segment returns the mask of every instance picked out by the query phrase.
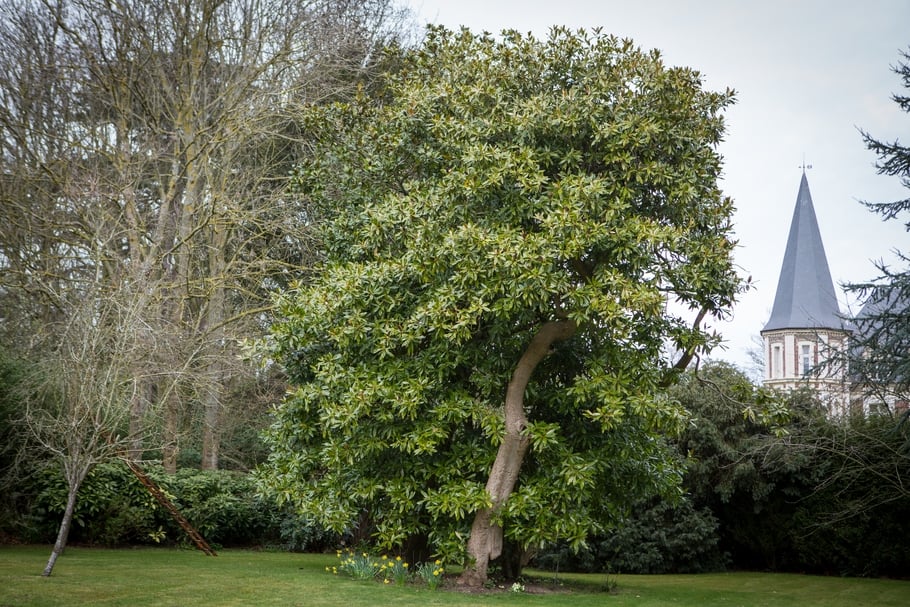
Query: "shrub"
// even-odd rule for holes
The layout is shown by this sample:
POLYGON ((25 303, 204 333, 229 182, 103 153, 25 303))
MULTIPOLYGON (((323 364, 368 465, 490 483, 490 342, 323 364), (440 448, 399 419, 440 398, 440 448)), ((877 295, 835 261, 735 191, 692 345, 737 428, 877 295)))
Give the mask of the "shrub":
POLYGON ((279 526, 278 530, 281 542, 281 548, 292 552, 317 551, 324 551, 330 547, 338 544, 339 535, 320 526, 308 518, 297 514, 292 508, 286 505, 279 513, 279 526))
MULTIPOLYGON (((249 475, 237 472, 182 469, 173 475, 167 474, 159 467, 150 467, 147 471, 183 515, 211 544, 238 546, 279 544, 288 549, 323 547, 334 541, 335 535, 313 525, 287 509, 280 509, 271 498, 257 495, 255 482, 249 475)), ((70 538, 74 542, 108 545, 137 544, 163 541, 186 543, 184 533, 175 520, 148 492, 122 462, 98 464, 91 472, 80 489, 70 538)), ((36 479, 37 496, 30 509, 39 530, 37 541, 52 541, 66 503, 67 487, 58 468, 50 467, 36 479)))
POLYGON ((23 505, 32 496, 29 484, 26 480, 34 471, 36 464, 33 458, 20 458, 19 454, 26 444, 28 435, 17 422, 22 413, 21 400, 16 394, 20 390, 26 366, 25 361, 14 359, 0 346, 0 541, 9 536, 14 536, 21 532, 23 525, 27 524, 22 514, 24 510, 23 505))
POLYGON ((589 572, 617 572, 646 574, 667 573, 688 573, 723 570, 729 560, 719 549, 718 522, 707 508, 695 509, 689 500, 684 499, 675 504, 657 500, 641 504, 633 509, 633 515, 626 519, 622 525, 606 535, 589 539, 587 547, 575 552, 566 545, 561 545, 540 554, 537 559, 537 566, 544 569, 589 572))
POLYGON ((719 549, 718 521, 707 508, 696 509, 689 500, 683 500, 676 504, 660 501, 642 506, 627 523, 605 537, 600 546, 600 551, 607 562, 607 571, 649 574, 666 573, 693 573, 723 570, 727 560, 719 549))
POLYGON ((715 363, 702 368, 698 376, 687 373, 671 393, 693 414, 693 422, 679 440, 678 450, 690 458, 683 481, 697 507, 708 507, 719 523, 720 546, 730 554, 735 567, 845 575, 884 575, 904 578, 910 568, 910 527, 905 523, 910 515, 910 425, 886 415, 851 418, 830 418, 815 393, 807 389, 794 391, 785 398, 790 413, 783 436, 743 412, 762 399, 746 378, 732 367, 715 363))
MULTIPOLYGON (((80 488, 70 535, 70 541, 107 545, 148 542, 150 533, 159 525, 158 506, 154 499, 123 464, 119 462, 98 464, 90 472, 80 488)), ((41 528, 45 540, 52 540, 62 517, 67 498, 67 485, 58 467, 49 465, 37 479, 40 489, 32 512, 41 520, 41 528)))
MULTIPOLYGON (((174 475, 167 475, 157 470, 155 476, 161 486, 174 496, 172 500, 182 513, 210 543, 226 545, 247 545, 261 543, 263 538, 277 536, 278 523, 273 503, 257 496, 254 484, 247 474, 224 471, 202 471, 191 469, 181 469, 174 475)), ((175 522, 167 521, 175 534, 182 534, 175 522)))

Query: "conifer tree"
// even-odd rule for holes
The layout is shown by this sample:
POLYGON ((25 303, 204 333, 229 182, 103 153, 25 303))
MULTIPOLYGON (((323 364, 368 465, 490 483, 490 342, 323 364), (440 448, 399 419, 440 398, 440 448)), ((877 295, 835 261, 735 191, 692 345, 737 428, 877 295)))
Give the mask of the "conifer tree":
MULTIPOLYGON (((898 267, 878 263, 879 276, 868 282, 848 285, 849 289, 866 296, 866 304, 857 318, 854 336, 856 356, 850 361, 851 371, 865 386, 868 391, 877 394, 883 402, 907 400, 910 395, 910 282, 910 252, 897 250, 898 267)), ((910 194, 910 146, 903 144, 897 139, 890 141, 879 139, 864 130, 862 136, 867 147, 878 156, 876 166, 880 174, 898 177, 910 194)), ((880 215, 884 221, 903 220, 906 230, 910 233, 910 195, 904 198, 889 202, 863 202, 870 210, 880 215)), ((905 92, 891 95, 904 113, 910 113, 910 51, 904 51, 894 71, 900 76, 905 92)))

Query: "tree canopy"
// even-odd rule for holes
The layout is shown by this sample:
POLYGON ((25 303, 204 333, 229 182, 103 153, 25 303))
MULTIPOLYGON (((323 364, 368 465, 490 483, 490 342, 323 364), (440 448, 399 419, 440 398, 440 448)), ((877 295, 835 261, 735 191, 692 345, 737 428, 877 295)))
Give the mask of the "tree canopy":
POLYGON ((526 550, 557 539, 578 543, 607 525, 637 497, 676 486, 680 469, 660 437, 681 427, 686 413, 663 393, 693 355, 709 350, 717 341, 703 320, 728 312, 742 284, 731 261, 731 201, 720 193, 722 111, 733 101, 733 93, 704 91, 697 71, 665 66, 659 53, 601 33, 553 29, 545 40, 509 31, 497 36, 431 27, 421 48, 403 53, 377 94, 309 111, 305 121, 319 141, 296 173, 297 188, 313 208, 324 256, 316 275, 283 294, 271 336, 274 356, 286 367, 294 388, 276 410, 268 438, 273 452, 262 474, 264 484, 306 514, 338 530, 359 528, 390 548, 422 539, 438 554, 467 563, 462 582, 479 584, 505 544, 526 550))

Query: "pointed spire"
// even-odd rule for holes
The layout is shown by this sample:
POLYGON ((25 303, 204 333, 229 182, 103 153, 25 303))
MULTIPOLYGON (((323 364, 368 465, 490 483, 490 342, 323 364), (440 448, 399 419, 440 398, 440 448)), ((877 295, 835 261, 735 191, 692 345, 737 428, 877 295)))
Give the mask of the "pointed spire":
POLYGON ((804 167, 771 316, 763 331, 782 329, 821 328, 841 329, 843 324, 814 209, 804 167))

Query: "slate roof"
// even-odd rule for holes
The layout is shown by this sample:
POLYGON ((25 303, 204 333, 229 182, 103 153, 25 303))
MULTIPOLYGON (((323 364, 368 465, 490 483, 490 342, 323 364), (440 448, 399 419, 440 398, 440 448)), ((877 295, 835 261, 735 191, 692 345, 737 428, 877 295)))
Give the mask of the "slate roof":
POLYGON ((762 331, 785 329, 819 328, 842 329, 844 325, 840 312, 819 229, 806 176, 803 171, 772 312, 769 320, 762 331))
POLYGON ((910 317, 910 291, 906 287, 902 290, 898 285, 891 288, 875 288, 868 294, 860 311, 854 320, 858 324, 855 334, 858 341, 869 337, 871 333, 880 329, 883 321, 895 323, 895 318, 910 317))

